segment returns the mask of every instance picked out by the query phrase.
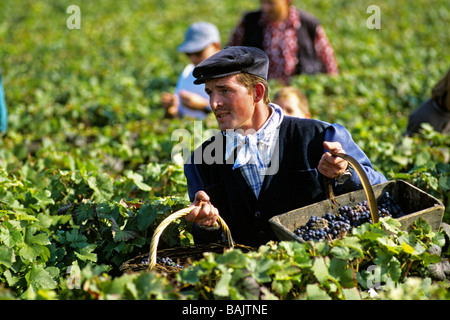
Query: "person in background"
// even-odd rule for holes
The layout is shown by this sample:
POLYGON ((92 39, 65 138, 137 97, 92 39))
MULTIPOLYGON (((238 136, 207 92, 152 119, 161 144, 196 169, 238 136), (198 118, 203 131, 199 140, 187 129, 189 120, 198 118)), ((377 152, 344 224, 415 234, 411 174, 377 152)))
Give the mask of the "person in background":
POLYGON ((444 77, 433 87, 430 98, 424 102, 415 110, 409 115, 407 128, 405 135, 411 136, 415 133, 420 132, 421 124, 424 123, 429 123, 434 129, 436 131, 446 134, 450 133, 450 68, 444 77))
POLYGON ((260 48, 268 55, 270 63, 268 79, 277 79, 284 84, 289 84, 291 77, 300 74, 314 74, 319 73, 338 74, 338 66, 333 49, 319 20, 306 11, 299 10, 291 4, 291 0, 261 0, 261 9, 257 11, 246 13, 232 33, 228 42, 227 46, 250 46, 260 48))
POLYGON ((273 103, 279 105, 282 109, 284 114, 288 116, 292 116, 302 118, 312 118, 309 109, 309 104, 306 95, 299 89, 295 87, 289 86, 280 89, 276 92, 273 98, 273 103))
POLYGON ((7 110, 4 93, 2 81, 1 70, 0 71, 0 132, 2 132, 6 133, 7 129, 7 110))
POLYGON ((177 83, 174 93, 164 92, 161 97, 161 103, 165 110, 165 118, 184 117, 189 117, 197 119, 204 119, 210 111, 208 97, 204 90, 204 86, 197 86, 193 84, 194 79, 192 75, 193 68, 202 61, 220 50, 221 44, 219 31, 215 25, 207 22, 198 22, 189 26, 186 31, 184 41, 178 47, 178 51, 186 54, 191 63, 187 65, 179 77, 177 83))
POLYGON ((348 130, 340 124, 331 124, 318 120, 284 116, 280 106, 270 103, 267 76, 269 65, 268 57, 262 50, 252 47, 233 46, 224 49, 200 63, 193 71, 196 84, 205 84, 205 89, 209 96, 211 108, 216 118, 220 132, 209 139, 194 151, 184 166, 188 187, 188 192, 193 208, 184 218, 193 222, 192 232, 196 243, 215 242, 221 239, 221 230, 215 226, 219 214, 229 227, 235 241, 243 245, 258 246, 276 238, 268 222, 271 217, 326 199, 325 179, 330 179, 335 195, 363 188, 357 173, 353 172, 347 161, 333 154, 345 153, 353 157, 364 169, 371 184, 386 182, 386 178, 374 169, 369 159, 353 140, 348 130))

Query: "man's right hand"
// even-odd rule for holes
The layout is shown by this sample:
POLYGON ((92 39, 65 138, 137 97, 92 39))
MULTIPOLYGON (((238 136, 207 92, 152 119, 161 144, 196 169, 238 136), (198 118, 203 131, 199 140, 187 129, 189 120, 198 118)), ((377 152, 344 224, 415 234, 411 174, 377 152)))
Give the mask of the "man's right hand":
POLYGON ((209 227, 213 226, 216 222, 219 214, 218 209, 211 204, 209 196, 203 191, 198 191, 195 196, 194 202, 190 205, 194 207, 194 208, 190 213, 185 216, 185 220, 194 222, 201 226, 205 226, 209 227))

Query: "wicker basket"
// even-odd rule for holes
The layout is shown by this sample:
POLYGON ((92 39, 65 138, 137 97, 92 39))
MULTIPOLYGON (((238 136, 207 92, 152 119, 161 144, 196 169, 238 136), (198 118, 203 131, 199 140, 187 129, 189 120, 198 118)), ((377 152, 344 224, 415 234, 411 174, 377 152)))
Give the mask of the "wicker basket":
POLYGON ((372 217, 372 221, 377 222, 379 218, 378 212, 377 199, 387 191, 397 200, 405 215, 397 219, 401 224, 401 229, 406 231, 410 229, 411 224, 418 219, 421 218, 428 222, 433 230, 438 230, 442 220, 444 212, 444 205, 439 200, 410 184, 404 181, 396 180, 376 185, 372 187, 369 182, 365 173, 356 160, 347 155, 337 154, 350 162, 362 181, 364 190, 360 190, 348 193, 335 197, 332 192, 331 185, 328 188, 328 199, 314 204, 293 210, 283 214, 272 217, 269 221, 274 232, 279 240, 292 240, 303 242, 305 241, 294 234, 294 230, 299 227, 306 224, 309 219, 312 215, 321 216, 328 212, 336 214, 341 206, 353 206, 362 201, 368 200, 372 217))
POLYGON ((136 272, 148 270, 154 270, 169 277, 180 271, 183 267, 203 258, 206 252, 221 253, 234 248, 239 249, 245 252, 256 250, 254 248, 234 243, 229 229, 224 220, 219 216, 217 222, 222 229, 228 241, 221 243, 202 244, 186 246, 157 250, 159 239, 165 228, 172 222, 188 214, 195 207, 187 207, 176 212, 164 219, 156 229, 152 238, 149 254, 141 254, 123 263, 119 269, 123 272, 136 272), (182 267, 176 267, 157 262, 157 257, 167 257, 182 267))

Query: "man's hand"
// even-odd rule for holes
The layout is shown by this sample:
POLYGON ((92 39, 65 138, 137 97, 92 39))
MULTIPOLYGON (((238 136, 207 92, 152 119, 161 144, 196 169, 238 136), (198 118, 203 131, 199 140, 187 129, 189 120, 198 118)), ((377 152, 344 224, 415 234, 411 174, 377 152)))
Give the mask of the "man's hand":
POLYGON ((325 141, 323 146, 330 151, 323 154, 318 166, 318 171, 325 176, 329 178, 336 178, 344 173, 348 166, 348 162, 340 157, 332 156, 337 153, 341 153, 345 154, 345 150, 343 150, 341 144, 338 142, 329 142, 325 141))
POLYGON ((209 104, 209 100, 198 94, 184 90, 180 90, 179 93, 181 104, 190 109, 197 110, 204 110, 209 104))
POLYGON ((194 202, 190 205, 195 207, 190 213, 185 216, 186 221, 191 221, 197 223, 198 225, 210 227, 216 223, 219 213, 217 208, 216 208, 211 204, 209 196, 203 191, 198 191, 195 196, 194 202))
POLYGON ((166 109, 167 109, 175 105, 175 97, 172 93, 164 92, 161 95, 161 105, 166 109))
POLYGON ((165 110, 165 117, 168 118, 175 118, 178 112, 178 97, 175 95, 171 93, 165 92, 163 92, 161 96, 161 104, 165 110))

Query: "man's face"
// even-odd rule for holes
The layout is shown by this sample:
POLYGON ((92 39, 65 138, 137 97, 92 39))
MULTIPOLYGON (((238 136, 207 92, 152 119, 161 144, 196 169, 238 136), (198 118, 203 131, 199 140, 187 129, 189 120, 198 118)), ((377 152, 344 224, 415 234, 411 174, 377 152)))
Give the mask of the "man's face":
POLYGON ((249 92, 246 87, 237 80, 238 75, 233 75, 227 77, 206 81, 205 86, 205 92, 209 95, 211 108, 214 113, 219 125, 220 131, 225 131, 228 129, 241 129, 245 131, 254 128, 254 119, 253 119, 255 107, 254 102, 254 96, 253 92, 249 92))

